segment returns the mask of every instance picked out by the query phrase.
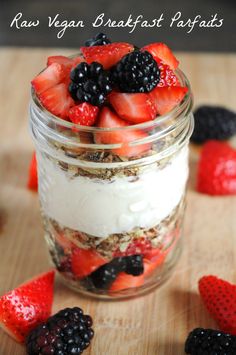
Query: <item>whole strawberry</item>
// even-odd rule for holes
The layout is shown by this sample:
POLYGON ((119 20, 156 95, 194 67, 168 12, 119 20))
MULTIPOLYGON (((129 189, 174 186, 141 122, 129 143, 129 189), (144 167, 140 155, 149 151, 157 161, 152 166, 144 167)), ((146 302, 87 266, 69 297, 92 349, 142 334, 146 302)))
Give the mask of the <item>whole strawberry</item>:
POLYGON ((204 144, 201 154, 198 167, 197 182, 197 191, 204 193, 211 195, 225 195, 236 194, 236 151, 227 143, 212 140, 204 144))
POLYGON ((199 291, 205 305, 211 316, 215 319, 218 324, 220 329, 225 332, 236 335, 236 286, 215 276, 203 276, 199 281, 199 291))

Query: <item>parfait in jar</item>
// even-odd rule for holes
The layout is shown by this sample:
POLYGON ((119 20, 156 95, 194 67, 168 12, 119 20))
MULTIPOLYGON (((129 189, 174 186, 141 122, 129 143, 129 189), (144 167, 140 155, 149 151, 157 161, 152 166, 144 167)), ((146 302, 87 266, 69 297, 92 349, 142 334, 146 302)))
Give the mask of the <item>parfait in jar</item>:
POLYGON ((181 237, 185 204, 186 183, 188 176, 188 145, 193 126, 191 89, 186 77, 178 67, 178 61, 166 44, 154 43, 140 49, 128 43, 111 43, 104 34, 100 34, 78 49, 78 54, 72 57, 54 56, 48 58, 47 67, 32 80, 32 99, 30 107, 30 128, 36 147, 39 181, 39 195, 46 238, 52 260, 61 276, 68 286, 84 294, 104 299, 137 296, 161 284, 172 272, 181 252, 181 237))

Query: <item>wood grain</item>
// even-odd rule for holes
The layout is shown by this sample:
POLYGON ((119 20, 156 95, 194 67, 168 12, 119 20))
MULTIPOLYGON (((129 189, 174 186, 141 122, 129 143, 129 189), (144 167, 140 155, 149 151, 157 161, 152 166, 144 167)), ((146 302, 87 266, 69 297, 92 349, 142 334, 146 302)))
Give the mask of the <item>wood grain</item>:
MULTIPOLYGON (((199 151, 192 148, 190 181, 188 192, 188 205, 185 223, 185 245, 183 254, 173 277, 161 288, 141 298, 122 302, 99 302, 83 298, 57 283, 55 295, 54 311, 67 306, 79 305, 94 318, 96 335, 92 345, 84 354, 97 355, 184 355, 183 344, 187 334, 195 326, 215 327, 214 322, 209 318, 202 305, 197 292, 197 281, 202 274, 213 273, 236 283, 235 267, 236 263, 236 197, 228 197, 214 198, 198 194, 194 191, 195 171, 199 151)), ((2 48, 0 52, 0 108, 1 112, 0 147, 0 269, 0 294, 4 293, 36 274, 46 270, 50 266, 45 245, 37 195, 26 189, 27 170, 33 146, 28 130, 28 117, 29 83, 32 77, 42 68, 49 53, 60 53, 60 50, 40 49, 14 49, 2 48)), ((179 57, 183 68, 188 75, 192 84, 196 105, 203 103, 222 104, 235 109, 236 55, 190 54, 179 53, 179 57)), ((15 342, 0 330, 0 355, 22 355, 26 352, 23 347, 15 342)))

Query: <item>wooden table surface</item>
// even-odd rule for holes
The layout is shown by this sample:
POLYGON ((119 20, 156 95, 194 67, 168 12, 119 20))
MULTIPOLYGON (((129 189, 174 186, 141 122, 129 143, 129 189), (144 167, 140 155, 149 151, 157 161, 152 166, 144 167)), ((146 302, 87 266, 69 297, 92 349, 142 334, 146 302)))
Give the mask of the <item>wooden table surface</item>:
MULTIPOLYGON (((57 281, 56 285, 53 311, 77 305, 81 307, 94 318, 95 336, 92 345, 84 354, 101 355, 182 355, 184 340, 191 329, 198 326, 207 327, 216 326, 204 309, 197 291, 197 281, 202 275, 211 273, 236 282, 236 197, 220 197, 215 198, 199 194, 194 189, 196 164, 198 157, 198 150, 192 149, 190 166, 191 170, 188 194, 188 205, 185 223, 185 231, 184 252, 173 276, 164 286, 141 298, 118 302, 100 302, 86 299, 67 289, 57 281)), ((31 79, 43 66, 49 54, 60 53, 60 50, 1 48, 0 53, 0 178, 0 295, 15 287, 29 278, 49 268, 49 261, 43 235, 37 194, 26 190, 27 171, 33 147, 28 131, 28 117, 29 83, 31 79)), ((187 74, 192 84, 196 105, 204 103, 222 104, 235 109, 236 55, 198 54, 179 53, 182 68, 187 74)), ((0 329, 0 355, 25 355, 24 347, 16 343, 0 329)), ((62 51, 67 55, 75 51, 71 51, 62 51)))

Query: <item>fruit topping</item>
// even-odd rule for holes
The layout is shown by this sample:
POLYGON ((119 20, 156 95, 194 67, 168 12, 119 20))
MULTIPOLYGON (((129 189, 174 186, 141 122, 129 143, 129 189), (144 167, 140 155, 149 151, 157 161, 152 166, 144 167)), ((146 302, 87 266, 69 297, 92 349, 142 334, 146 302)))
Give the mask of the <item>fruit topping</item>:
POLYGON ((156 87, 160 79, 160 72, 156 62, 150 53, 145 51, 142 52, 138 51, 134 51, 124 56, 116 66, 113 71, 113 78, 114 82, 118 87, 120 91, 130 93, 142 93, 151 91, 152 89, 156 87))
POLYGON ((85 42, 85 46, 87 47, 96 46, 100 46, 104 45, 109 44, 111 43, 110 39, 105 35, 107 34, 101 33, 97 33, 93 38, 89 39, 85 42))
POLYGON ((84 315, 82 309, 78 307, 66 308, 60 311, 48 319, 48 321, 40 325, 30 333, 26 341, 27 353, 29 355, 48 354, 63 355, 81 354, 89 346, 94 334, 92 327, 92 318, 88 315, 84 315))
POLYGON ((152 120, 156 117, 157 111, 153 102, 151 98, 148 94, 144 93, 138 93, 134 94, 132 93, 128 93, 112 92, 109 96, 109 100, 114 109, 119 116, 124 119, 135 124, 136 124, 152 120))
POLYGON ((185 344, 185 350, 186 354, 193 355, 214 355, 219 354, 232 355, 236 354, 236 337, 226 333, 217 330, 197 328, 190 332, 185 344))
POLYGON ((202 277, 199 281, 199 291, 203 301, 205 305, 211 316, 215 319, 219 326, 221 330, 227 332, 231 334, 236 335, 236 286, 230 283, 215 276, 210 275, 202 277))
POLYGON ((36 153, 34 152, 32 156, 29 168, 28 178, 27 187, 31 190, 37 191, 38 187, 38 181, 37 166, 36 153))
POLYGON ((197 191, 204 193, 211 195, 225 195, 236 194, 236 150, 232 148, 228 143, 222 142, 212 140, 205 143, 203 147, 198 165, 197 182, 197 191))
POLYGON ((147 51, 152 54, 153 57, 157 57, 170 67, 173 71, 174 70, 178 67, 179 63, 175 56, 174 55, 171 50, 166 44, 162 43, 151 43, 153 44, 146 45, 146 46, 142 48, 142 50, 147 51))
POLYGON ((69 87, 69 91, 72 97, 75 101, 78 100, 81 102, 86 102, 90 103, 95 106, 101 106, 104 102, 108 93, 111 92, 112 88, 111 82, 110 73, 104 70, 102 65, 96 62, 94 62, 90 65, 84 62, 82 62, 72 70, 70 75, 71 81, 69 87))
MULTIPOLYGON (((130 144, 148 137, 146 133, 140 130, 130 129, 125 131, 119 130, 111 131, 97 132, 95 137, 96 143, 101 144, 122 144, 121 148, 116 148, 112 149, 113 153, 118 155, 128 157, 138 156, 144 153, 150 149, 150 143, 145 143, 134 145, 130 145, 130 144)), ((104 107, 100 112, 97 125, 102 128, 116 128, 129 126, 129 124, 121 119, 107 107, 104 107)), ((146 95, 144 94, 135 94, 138 95, 146 95)))
POLYGON ((223 140, 228 139, 236 133, 236 113, 229 110, 225 108, 216 106, 201 106, 195 111, 194 116, 195 125, 191 140, 196 143, 203 143, 208 140, 214 139, 219 140, 223 140))
POLYGON ((58 55, 56 56, 49 56, 47 60, 47 66, 49 66, 54 63, 59 63, 57 64, 64 65, 66 67, 67 67, 71 68, 73 64, 73 59, 69 58, 65 56, 58 55))
POLYGON ((86 249, 77 248, 73 250, 71 260, 71 265, 73 273, 79 278, 81 278, 85 277, 107 262, 106 258, 105 260, 98 252, 94 251, 96 250, 86 249))
POLYGON ((56 85, 45 91, 39 96, 41 102, 44 107, 53 114, 60 117, 65 119, 68 118, 68 114, 69 110, 74 104, 74 100, 70 97, 66 84, 62 83, 57 85, 56 85))
POLYGON ((114 43, 101 46, 83 47, 81 47, 81 51, 87 63, 91 64, 93 62, 97 62, 103 65, 104 69, 108 69, 115 65, 120 61, 123 56, 130 52, 134 49, 133 45, 126 43, 121 43, 123 42, 119 43, 114 43))
POLYGON ((38 96, 47 90, 62 82, 65 77, 66 73, 65 67, 62 65, 58 63, 54 62, 45 69, 33 79, 31 83, 38 96))
POLYGON ((95 123, 98 114, 99 108, 90 104, 86 102, 85 101, 84 103, 74 106, 70 109, 68 115, 70 120, 74 123, 79 125, 88 126, 93 126, 95 123))
POLYGON ((39 276, 29 281, 15 289, 9 292, 0 298, 0 326, 11 336, 19 342, 23 342, 30 331, 36 326, 47 320, 51 313, 53 298, 54 276, 54 271, 50 271, 39 276))
POLYGON ((114 292, 120 291, 126 289, 138 287, 142 286, 144 282, 144 275, 134 276, 128 274, 124 272, 121 272, 117 277, 115 281, 112 284, 109 290, 109 291, 114 292))
POLYGON ((173 70, 166 64, 158 58, 157 57, 153 59, 155 59, 158 65, 160 72, 160 80, 158 84, 158 87, 173 86, 181 86, 179 81, 173 70))
POLYGON ((149 94, 150 97, 154 103, 156 108, 157 112, 161 115, 168 113, 170 111, 176 106, 181 103, 186 94, 188 90, 187 87, 181 87, 173 86, 171 87, 158 87, 153 90, 149 94))

